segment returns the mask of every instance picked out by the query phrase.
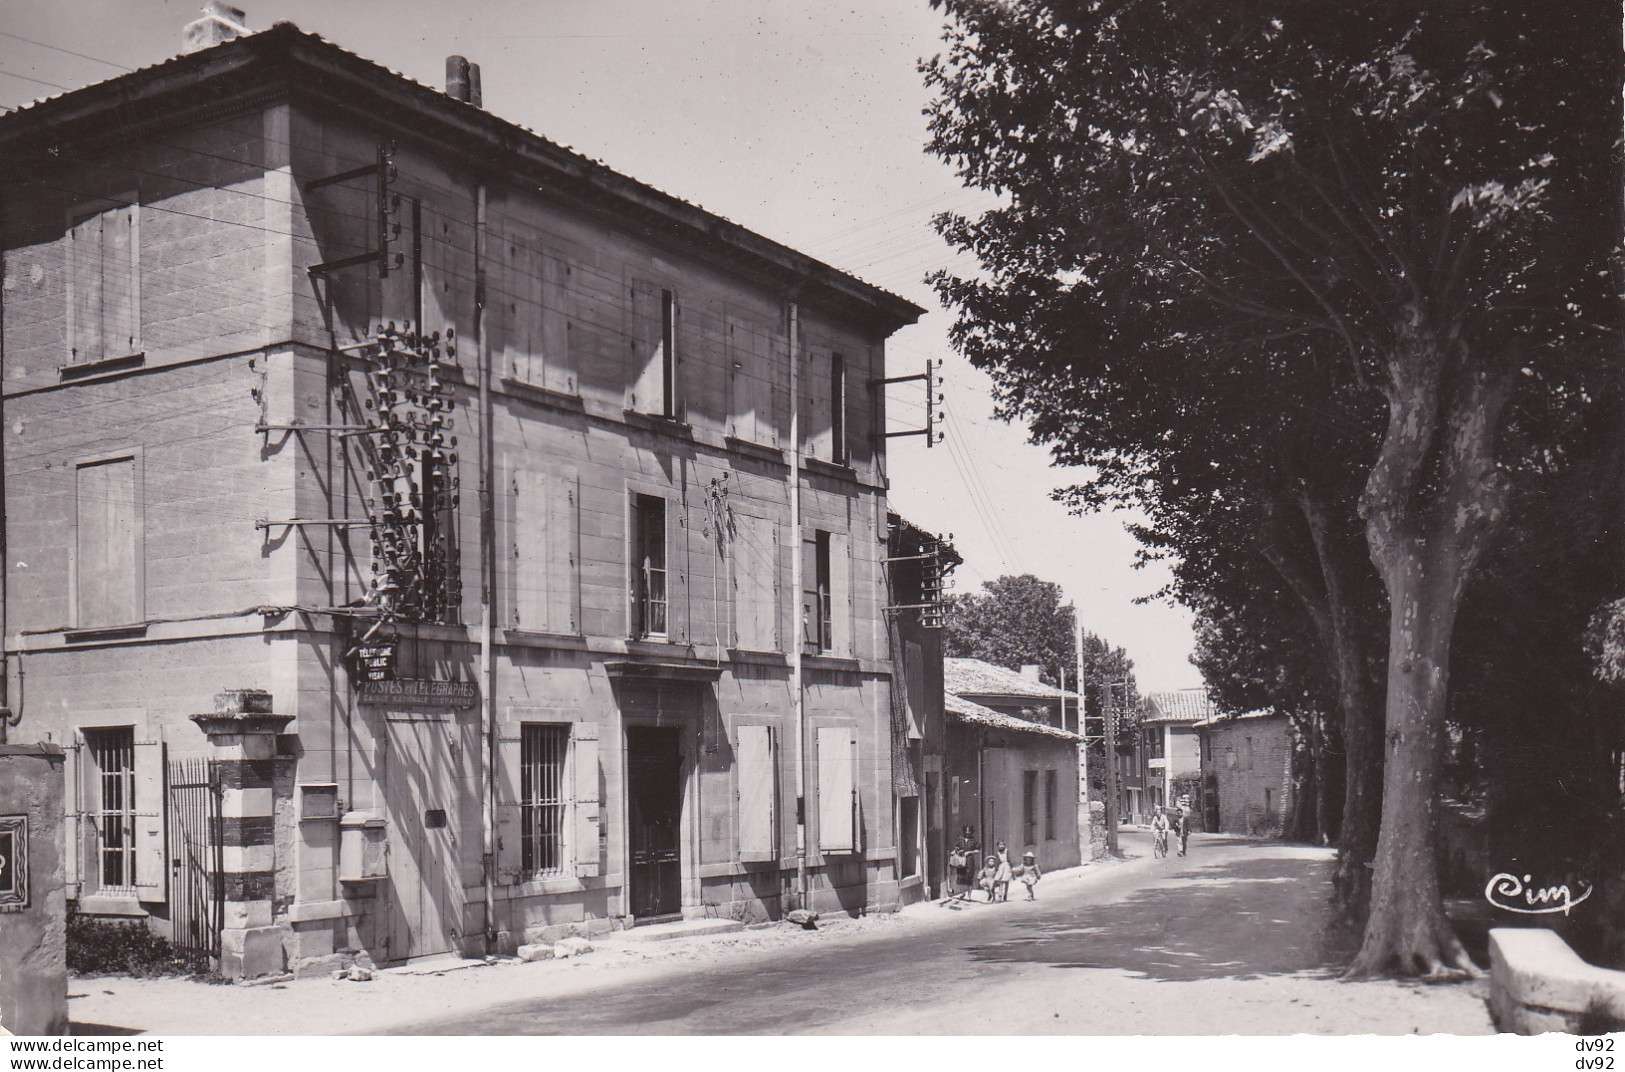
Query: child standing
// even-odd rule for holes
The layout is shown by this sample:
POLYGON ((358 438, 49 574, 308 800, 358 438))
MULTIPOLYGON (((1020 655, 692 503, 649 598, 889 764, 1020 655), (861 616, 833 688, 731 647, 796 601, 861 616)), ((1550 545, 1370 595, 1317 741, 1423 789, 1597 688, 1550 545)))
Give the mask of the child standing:
POLYGON ((1035 900, 1035 886, 1042 876, 1034 852, 1026 852, 1022 859, 1020 879, 1027 891, 1027 897, 1029 901, 1035 900))
POLYGON ((988 856, 983 867, 978 874, 978 884, 987 894, 988 902, 992 903, 995 899, 997 886, 997 879, 1000 869, 997 858, 993 856, 988 856))

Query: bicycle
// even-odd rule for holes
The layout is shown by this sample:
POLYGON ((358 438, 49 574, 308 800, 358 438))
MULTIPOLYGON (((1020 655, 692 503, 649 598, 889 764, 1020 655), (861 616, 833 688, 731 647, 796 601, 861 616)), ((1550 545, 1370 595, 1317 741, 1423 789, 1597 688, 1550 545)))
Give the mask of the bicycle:
POLYGON ((1154 838, 1154 856, 1158 858, 1166 858, 1168 853, 1168 832, 1165 828, 1155 831, 1154 838))

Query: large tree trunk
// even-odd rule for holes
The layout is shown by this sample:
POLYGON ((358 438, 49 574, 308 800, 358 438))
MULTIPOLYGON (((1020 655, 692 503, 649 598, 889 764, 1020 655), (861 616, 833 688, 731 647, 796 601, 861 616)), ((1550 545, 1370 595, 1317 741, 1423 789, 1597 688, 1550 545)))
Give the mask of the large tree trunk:
MULTIPOLYGON (((1382 714, 1372 674, 1373 662, 1366 641, 1367 631, 1362 620, 1379 598, 1375 581, 1370 577, 1371 561, 1356 532, 1349 531, 1353 517, 1336 517, 1323 496, 1312 495, 1300 486, 1297 502, 1314 550, 1318 575, 1314 579, 1286 577, 1304 603, 1320 634, 1338 684, 1340 727, 1344 758, 1342 814, 1338 823, 1338 857, 1334 878, 1333 909, 1337 920, 1356 925, 1364 922, 1370 883, 1369 864, 1376 852, 1382 794, 1382 714)), ((1287 576, 1290 564, 1279 560, 1276 566, 1287 576)))
POLYGON ((1382 814, 1364 941, 1347 974, 1356 978, 1392 972, 1438 977, 1477 973, 1443 912, 1437 865, 1438 781, 1445 722, 1451 640, 1466 583, 1490 535, 1505 514, 1506 486, 1495 465, 1493 445, 1500 414, 1510 392, 1517 361, 1474 361, 1459 344, 1446 346, 1428 332, 1420 310, 1399 332, 1405 345, 1386 362, 1389 415, 1383 443, 1360 503, 1370 555, 1387 590, 1390 605, 1382 814))
POLYGON ((1415 547, 1387 550, 1385 557, 1405 560, 1390 574, 1391 618, 1386 730, 1387 744, 1381 820, 1364 942, 1349 970, 1351 978, 1390 973, 1436 977, 1476 972, 1443 911, 1437 867, 1438 821, 1437 787, 1447 697, 1450 642, 1457 609, 1454 579, 1436 577, 1445 563, 1415 547))
POLYGON ((1321 750, 1317 760, 1319 767, 1317 774, 1317 825, 1324 844, 1338 844, 1341 834, 1342 810, 1346 778, 1346 756, 1339 727, 1340 722, 1331 713, 1322 714, 1320 725, 1321 750))
POLYGON ((1351 924, 1363 923, 1367 914, 1372 871, 1369 865, 1376 856, 1384 795, 1383 714, 1364 647, 1355 635, 1347 635, 1339 645, 1338 658, 1345 774, 1338 856, 1334 877, 1334 910, 1340 919, 1351 924))

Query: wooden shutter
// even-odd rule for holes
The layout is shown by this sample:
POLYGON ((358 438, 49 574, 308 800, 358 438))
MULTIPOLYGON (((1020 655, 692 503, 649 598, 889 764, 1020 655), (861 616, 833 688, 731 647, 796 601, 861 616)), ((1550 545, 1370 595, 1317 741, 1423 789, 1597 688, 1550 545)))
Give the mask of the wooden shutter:
POLYGON ((548 565, 552 557, 550 544, 553 538, 552 527, 549 523, 547 476, 539 472, 521 469, 512 474, 511 540, 512 584, 513 594, 510 623, 515 628, 544 632, 548 628, 550 598, 548 565))
POLYGON ((84 762, 84 741, 81 731, 73 730, 71 742, 65 747, 64 782, 64 863, 66 890, 64 895, 69 899, 77 899, 79 892, 81 861, 83 850, 82 827, 83 806, 80 780, 84 762))
MULTIPOLYGON (((467 325, 461 319, 472 307, 472 235, 466 226, 454 220, 452 216, 424 206, 421 213, 422 233, 420 237, 423 269, 422 287, 423 331, 427 334, 441 333, 443 339, 449 329, 461 338, 467 325)), ((472 351, 457 354, 458 363, 472 364, 472 351)))
POLYGON ((663 344, 664 322, 664 306, 663 287, 639 279, 632 284, 632 330, 630 334, 631 358, 629 371, 630 393, 626 408, 645 413, 660 414, 665 411, 664 383, 665 375, 663 344))
POLYGON ((136 485, 134 460, 128 458, 79 466, 75 472, 76 515, 75 550, 76 625, 83 627, 125 624, 138 620, 136 562, 136 485))
POLYGON ((572 729, 573 794, 573 851, 576 875, 583 877, 594 877, 601 875, 600 856, 599 735, 597 723, 577 722, 572 729))
POLYGON ((574 634, 579 632, 579 483, 575 475, 554 478, 550 483, 547 513, 548 538, 546 563, 547 583, 547 619, 549 632, 574 634))
POLYGON ((817 733, 819 812, 818 844, 821 852, 855 852, 859 846, 856 834, 857 792, 856 769, 856 744, 853 732, 849 727, 819 727, 817 733))
POLYGON ((105 356, 101 320, 103 307, 102 250, 103 215, 94 213, 73 223, 69 232, 68 255, 68 330, 71 362, 80 363, 98 360, 105 356))
POLYGON ((136 206, 132 204, 107 211, 102 218, 102 345, 105 356, 115 357, 133 354, 138 351, 137 328, 139 301, 139 280, 136 268, 136 206))
POLYGON ((775 769, 771 728, 767 726, 740 726, 737 732, 736 762, 738 781, 738 806, 739 858, 743 861, 773 860, 777 858, 775 801, 775 769))
POLYGON ((164 751, 159 735, 154 728, 136 730, 138 737, 144 733, 148 740, 135 739, 133 750, 135 819, 134 826, 135 882, 138 900, 146 902, 162 902, 167 900, 168 861, 166 849, 164 816, 168 807, 165 798, 164 751))
POLYGON ((495 848, 497 879, 499 883, 512 884, 522 880, 521 765, 522 761, 521 738, 518 725, 511 725, 504 731, 499 731, 494 775, 495 795, 495 848))
POLYGON ((831 653, 837 656, 849 658, 853 656, 852 635, 852 569, 850 536, 842 533, 830 533, 829 540, 830 591, 832 630, 831 653))
POLYGON ((736 513, 734 538, 731 545, 732 582, 735 598, 735 646, 745 650, 760 651, 778 651, 779 584, 778 526, 773 520, 736 513))

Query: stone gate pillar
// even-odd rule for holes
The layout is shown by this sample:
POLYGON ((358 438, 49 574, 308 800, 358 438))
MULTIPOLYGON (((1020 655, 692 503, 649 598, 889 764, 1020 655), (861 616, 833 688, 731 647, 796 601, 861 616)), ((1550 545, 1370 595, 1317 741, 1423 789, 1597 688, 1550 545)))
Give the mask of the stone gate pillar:
POLYGON ((248 978, 281 972, 285 968, 282 930, 274 924, 273 907, 276 868, 274 815, 276 809, 274 767, 277 738, 294 716, 272 714, 272 695, 262 690, 229 690, 217 695, 215 712, 191 716, 213 745, 212 759, 218 761, 222 791, 219 837, 222 848, 224 919, 221 940, 220 973, 230 978, 248 978))

